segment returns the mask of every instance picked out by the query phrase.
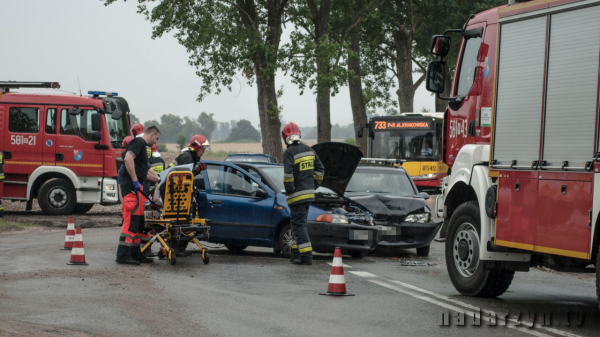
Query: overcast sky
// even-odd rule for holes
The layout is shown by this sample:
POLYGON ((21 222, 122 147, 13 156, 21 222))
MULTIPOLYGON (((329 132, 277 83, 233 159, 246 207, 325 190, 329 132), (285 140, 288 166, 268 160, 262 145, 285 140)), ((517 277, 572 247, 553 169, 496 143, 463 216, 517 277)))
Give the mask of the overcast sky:
MULTIPOLYGON (((183 47, 170 35, 155 40, 151 39, 151 23, 136 11, 137 0, 119 1, 105 8, 101 0, 0 0, 0 29, 2 33, 0 53, 0 80, 23 81, 59 81, 62 90, 79 93, 77 76, 84 94, 89 90, 106 90, 115 91, 128 100, 132 112, 142 120, 157 119, 163 114, 171 113, 195 118, 202 111, 215 114, 214 118, 219 121, 249 119, 255 127, 259 124, 256 86, 249 86, 234 80, 234 92, 225 91, 219 95, 208 96, 203 102, 196 102, 202 80, 195 75, 195 69, 188 64, 188 55, 183 47)), ((298 88, 282 75, 278 75, 276 82, 278 88, 284 85, 284 93, 278 104, 283 106, 283 118, 286 122, 293 121, 302 126, 316 126, 316 112, 315 95, 310 93, 300 96, 298 88)), ((338 95, 331 100, 331 123, 347 124, 352 122, 352 116, 348 88, 343 86, 338 95)), ((420 111, 422 107, 434 110, 434 98, 421 85, 416 94, 414 105, 415 111, 420 111)))

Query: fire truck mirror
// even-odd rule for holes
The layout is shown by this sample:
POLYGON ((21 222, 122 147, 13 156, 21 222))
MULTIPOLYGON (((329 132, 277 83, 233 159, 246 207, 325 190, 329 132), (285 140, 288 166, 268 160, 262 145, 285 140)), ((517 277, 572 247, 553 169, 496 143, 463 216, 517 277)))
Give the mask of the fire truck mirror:
POLYGON ((92 139, 95 141, 100 141, 102 138, 101 132, 94 132, 92 135, 92 139))
POLYGON ((101 131, 102 122, 101 121, 101 116, 99 113, 95 113, 91 115, 92 129, 94 131, 101 131))
POLYGON ((114 120, 118 120, 120 119, 122 115, 122 111, 118 110, 116 110, 112 112, 111 117, 114 120))
POLYGON ((69 115, 78 115, 82 114, 83 111, 80 109, 76 107, 74 107, 68 110, 68 112, 69 115))
POLYGON ((426 84, 426 89, 431 92, 437 93, 439 94, 444 92, 445 84, 445 75, 446 63, 442 61, 431 61, 428 65, 427 69, 426 84))
POLYGON ((433 55, 444 57, 448 54, 450 47, 450 40, 451 40, 449 36, 441 35, 435 35, 433 36, 432 37, 431 44, 431 48, 430 50, 433 55))

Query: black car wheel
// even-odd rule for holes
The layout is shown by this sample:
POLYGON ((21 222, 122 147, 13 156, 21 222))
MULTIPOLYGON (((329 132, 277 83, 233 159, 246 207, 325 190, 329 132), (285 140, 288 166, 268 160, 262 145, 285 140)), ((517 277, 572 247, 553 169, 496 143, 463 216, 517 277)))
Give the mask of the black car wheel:
POLYGON ((76 208, 76 192, 71 182, 61 178, 54 178, 43 183, 38 192, 38 202, 40 207, 45 214, 52 215, 69 215, 76 208))
POLYGON ((504 293, 510 287, 515 271, 503 269, 486 269, 479 258, 480 232, 480 213, 478 205, 474 202, 468 202, 458 207, 452 216, 449 225, 445 248, 446 262, 450 278, 456 290, 464 295, 480 297, 496 297, 504 293))
POLYGON ((242 251, 248 247, 247 245, 228 244, 225 244, 225 246, 228 250, 235 251, 242 251))
POLYGON ((416 250, 417 256, 428 256, 430 252, 430 246, 428 245, 429 246, 418 248, 416 250))
POLYGON ((84 214, 91 210, 93 208, 94 204, 83 204, 77 203, 75 208, 74 209, 71 213, 72 214, 84 214))
POLYGON ((364 250, 351 250, 347 253, 353 258, 363 258, 367 256, 368 255, 368 251, 364 250))
POLYGON ((292 244, 293 240, 291 226, 290 224, 285 224, 279 233, 278 241, 277 244, 280 251, 283 257, 288 259, 292 257, 292 244))

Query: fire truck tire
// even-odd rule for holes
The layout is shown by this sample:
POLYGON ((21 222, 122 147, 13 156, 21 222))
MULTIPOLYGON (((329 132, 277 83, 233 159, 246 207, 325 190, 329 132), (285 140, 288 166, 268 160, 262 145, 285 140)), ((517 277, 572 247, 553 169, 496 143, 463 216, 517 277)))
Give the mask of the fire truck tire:
POLYGON ((480 215, 479 205, 475 202, 468 202, 458 207, 450 219, 445 248, 446 262, 450 278, 454 286, 462 295, 491 298, 501 295, 510 287, 515 271, 503 269, 486 269, 479 259, 480 215))
POLYGON ((38 202, 40 207, 45 214, 52 215, 69 215, 76 208, 76 192, 71 182, 61 178, 53 178, 42 184, 38 192, 38 202))
POLYGON ((71 214, 84 214, 91 210, 93 208, 94 204, 83 204, 77 203, 75 208, 74 209, 71 214))
POLYGON ((599 247, 596 264, 596 285, 597 299, 599 310, 600 308, 600 247, 599 247))

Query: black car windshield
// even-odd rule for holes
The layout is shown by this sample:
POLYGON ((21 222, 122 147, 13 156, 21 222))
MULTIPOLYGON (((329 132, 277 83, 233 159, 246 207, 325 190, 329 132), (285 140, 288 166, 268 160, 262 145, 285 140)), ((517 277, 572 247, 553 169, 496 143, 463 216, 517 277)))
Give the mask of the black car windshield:
POLYGON ((233 156, 225 158, 225 161, 230 162, 255 162, 268 163, 269 161, 268 157, 256 156, 233 156))
POLYGON ((401 196, 414 196, 416 193, 408 176, 404 171, 396 170, 379 170, 371 168, 369 169, 362 169, 358 168, 354 173, 346 189, 346 193, 362 193, 385 194, 391 194, 401 196))
POLYGON ((284 174, 284 170, 283 167, 279 166, 274 166, 276 167, 266 167, 260 168, 263 173, 274 183, 276 187, 281 193, 285 193, 285 189, 283 181, 284 174))

